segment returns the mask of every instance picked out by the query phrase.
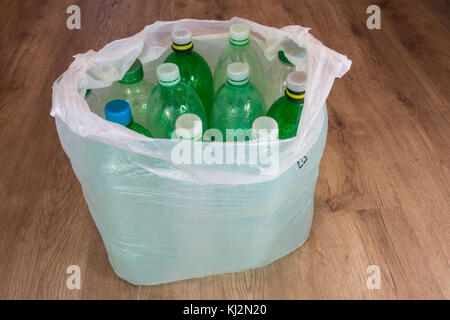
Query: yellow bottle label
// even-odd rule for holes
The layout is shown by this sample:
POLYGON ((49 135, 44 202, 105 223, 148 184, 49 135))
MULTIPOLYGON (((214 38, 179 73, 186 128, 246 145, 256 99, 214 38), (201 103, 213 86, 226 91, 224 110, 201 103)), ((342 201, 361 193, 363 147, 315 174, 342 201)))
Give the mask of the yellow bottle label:
POLYGON ((172 45, 173 49, 174 49, 178 51, 184 51, 189 49, 192 48, 193 44, 191 41, 190 43, 189 43, 185 45, 177 45, 173 43, 172 45))
POLYGON ((285 91, 287 96, 293 99, 297 100, 304 99, 305 95, 304 93, 300 94, 295 94, 287 89, 285 91))

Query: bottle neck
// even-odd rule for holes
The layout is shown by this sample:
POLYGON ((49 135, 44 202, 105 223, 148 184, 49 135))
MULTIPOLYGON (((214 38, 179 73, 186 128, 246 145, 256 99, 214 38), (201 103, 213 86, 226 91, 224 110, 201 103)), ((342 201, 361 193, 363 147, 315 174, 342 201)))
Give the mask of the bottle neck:
POLYGON ((229 78, 227 78, 227 83, 232 86, 235 87, 243 87, 249 84, 249 78, 242 80, 238 81, 232 80, 229 78))
POLYGON ((175 80, 168 82, 170 81, 163 81, 158 79, 158 83, 162 88, 169 89, 177 88, 181 82, 181 79, 179 78, 175 80))
POLYGON ((183 45, 179 45, 174 43, 172 43, 172 50, 177 53, 181 53, 186 54, 192 52, 193 48, 193 44, 192 41, 187 44, 183 45))
POLYGON ((248 38, 244 40, 236 40, 229 38, 229 43, 234 47, 244 47, 248 45, 250 41, 250 39, 248 38))
POLYGON ((296 92, 292 91, 287 88, 285 90, 285 96, 289 99, 295 102, 300 103, 304 102, 305 92, 306 91, 300 92, 296 92))

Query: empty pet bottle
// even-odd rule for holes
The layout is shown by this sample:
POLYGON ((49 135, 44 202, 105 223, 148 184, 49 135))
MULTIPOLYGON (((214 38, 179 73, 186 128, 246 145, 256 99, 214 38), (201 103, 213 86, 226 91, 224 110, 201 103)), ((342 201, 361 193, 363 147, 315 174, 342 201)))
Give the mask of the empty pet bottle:
POLYGON ((137 123, 143 126, 146 126, 145 118, 147 109, 147 100, 151 91, 154 86, 143 79, 144 75, 142 64, 140 60, 136 58, 136 60, 125 74, 122 79, 116 82, 111 89, 108 96, 108 100, 122 99, 126 101, 130 104, 133 118, 137 123))
POLYGON ((266 98, 267 105, 269 106, 280 97, 283 95, 286 88, 286 80, 289 73, 297 70, 307 72, 307 57, 305 48, 300 47, 291 40, 288 40, 282 43, 283 50, 278 50, 278 56, 272 63, 267 73, 266 77, 267 81, 266 86, 267 91, 266 98), (290 61, 288 57, 295 58, 297 65, 295 65, 290 61))
POLYGON ((252 81, 260 91, 261 93, 265 93, 265 87, 264 68, 255 50, 250 43, 250 35, 248 26, 241 24, 234 24, 229 31, 229 43, 220 56, 215 69, 214 78, 214 90, 216 91, 226 82, 227 76, 227 66, 234 62, 243 62, 249 64, 250 74, 252 81))
POLYGON ((201 100, 206 113, 208 117, 212 103, 214 94, 213 79, 209 66, 202 56, 192 49, 195 47, 193 45, 191 32, 187 29, 180 28, 174 30, 172 33, 172 46, 173 52, 166 58, 165 62, 177 64, 180 72, 181 80, 195 90, 201 100))
POLYGON ((298 71, 289 74, 287 78, 287 87, 285 91, 285 95, 281 97, 273 103, 268 112, 267 115, 271 117, 277 121, 279 129, 279 139, 286 139, 296 136, 299 123, 303 108, 307 76, 306 78, 306 73, 298 71))
POLYGON ((202 128, 206 128, 206 115, 201 100, 195 91, 190 87, 181 81, 179 70, 176 64, 170 63, 163 63, 157 69, 157 74, 158 84, 153 90, 149 97, 148 102, 149 108, 147 112, 147 126, 149 130, 155 138, 166 138, 170 139, 176 128, 175 124, 178 117, 186 113, 193 113, 200 117, 202 124, 202 128))
POLYGON ((120 124, 136 132, 144 135, 148 137, 152 137, 149 131, 142 126, 137 123, 133 122, 132 114, 130 106, 128 102, 124 100, 112 100, 107 103, 104 108, 105 119, 112 122, 120 124))
POLYGON ((215 96, 211 113, 210 123, 212 128, 220 130, 224 138, 227 138, 227 129, 230 130, 228 133, 239 138, 240 135, 247 134, 255 119, 265 114, 265 105, 264 100, 260 92, 252 83, 249 78, 249 66, 245 63, 236 62, 229 65, 227 71, 227 81, 220 87, 215 96))

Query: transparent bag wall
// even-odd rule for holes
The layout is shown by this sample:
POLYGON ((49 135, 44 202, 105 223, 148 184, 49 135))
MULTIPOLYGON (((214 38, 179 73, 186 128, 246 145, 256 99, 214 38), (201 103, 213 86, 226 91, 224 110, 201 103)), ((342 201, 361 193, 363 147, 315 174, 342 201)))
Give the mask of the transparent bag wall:
POLYGON ((69 157, 73 168, 80 183, 91 214, 102 237, 112 266, 118 276, 134 284, 143 285, 156 284, 220 273, 235 272, 266 265, 296 249, 304 243, 309 235, 313 216, 314 192, 319 169, 319 164, 326 141, 327 120, 326 115, 319 138, 309 152, 278 178, 267 182, 236 185, 198 184, 175 180, 150 173, 145 167, 158 165, 156 159, 116 148, 94 140, 76 135, 62 122, 57 119, 57 127, 63 148, 69 157))

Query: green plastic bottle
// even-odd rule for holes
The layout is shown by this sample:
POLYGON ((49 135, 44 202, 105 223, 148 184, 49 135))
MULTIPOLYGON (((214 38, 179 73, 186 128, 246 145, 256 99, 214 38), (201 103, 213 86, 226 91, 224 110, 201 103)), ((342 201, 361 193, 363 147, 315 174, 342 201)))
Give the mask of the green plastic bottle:
POLYGON ((219 58, 214 74, 214 88, 215 92, 227 81, 227 66, 234 62, 243 62, 249 64, 250 74, 252 81, 260 91, 261 93, 265 93, 265 85, 264 68, 255 50, 250 43, 250 34, 248 26, 241 24, 236 24, 231 26, 229 33, 229 45, 224 50, 219 58))
POLYGON ((247 63, 236 62, 229 65, 227 71, 227 82, 220 87, 215 96, 210 119, 211 127, 220 130, 224 139, 229 140, 230 134, 239 137, 242 133, 246 135, 252 127, 252 124, 255 119, 265 114, 265 105, 263 97, 257 88, 249 80, 249 67, 247 63), (227 137, 227 129, 229 130, 227 137), (239 128, 241 133, 238 133, 239 128))
POLYGON ((105 119, 112 122, 120 124, 136 132, 144 135, 148 137, 152 137, 149 131, 142 126, 138 124, 133 121, 132 114, 130 106, 128 102, 124 100, 112 100, 107 103, 104 108, 105 119))
POLYGON ((114 100, 119 99, 127 101, 130 104, 133 118, 137 123, 145 127, 146 125, 145 116, 147 112, 147 100, 154 86, 145 80, 143 79, 144 75, 142 64, 140 60, 138 58, 125 74, 122 79, 113 84, 108 95, 108 100, 114 100))
POLYGON ((202 124, 202 128, 206 128, 206 116, 204 108, 200 99, 195 91, 190 87, 181 81, 179 70, 176 64, 170 63, 163 63, 157 69, 157 74, 158 84, 153 90, 149 97, 147 104, 150 106, 147 113, 147 126, 149 130, 155 138, 165 138, 170 139, 175 130, 175 124, 178 117, 183 114, 188 113, 193 113, 200 117, 202 124))
POLYGON ((267 101, 269 106, 279 98, 284 93, 286 86, 286 81, 287 75, 291 72, 295 71, 295 67, 286 57, 284 52, 281 49, 278 53, 278 57, 273 63, 267 74, 267 101))
POLYGON ((166 63, 173 63, 177 65, 180 71, 181 80, 195 90, 201 100, 207 116, 208 117, 210 109, 212 105, 214 95, 213 80, 211 71, 207 63, 202 56, 193 50, 192 35, 188 29, 181 28, 173 30, 172 34, 172 47, 173 51, 165 60, 166 63))
POLYGON ((279 129, 279 139, 285 139, 297 136, 297 131, 301 115, 303 109, 306 86, 307 75, 303 72, 298 71, 296 72, 291 72, 287 78, 287 87, 285 91, 285 95, 281 97, 273 103, 269 110, 267 115, 271 117, 277 121, 279 129))

